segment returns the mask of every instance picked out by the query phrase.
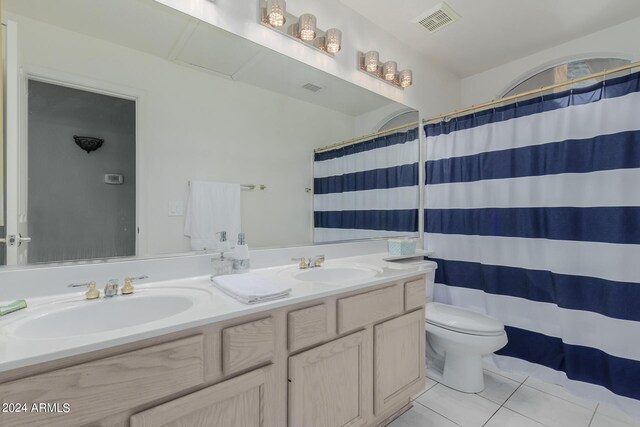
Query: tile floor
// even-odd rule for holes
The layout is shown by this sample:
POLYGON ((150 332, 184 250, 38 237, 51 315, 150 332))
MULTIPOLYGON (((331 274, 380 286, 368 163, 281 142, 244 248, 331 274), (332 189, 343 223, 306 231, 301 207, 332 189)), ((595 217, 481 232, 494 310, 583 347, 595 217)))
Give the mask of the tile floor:
POLYGON ((486 367, 485 372, 485 390, 477 394, 467 394, 456 391, 428 378, 424 391, 415 399, 413 408, 391 423, 391 427, 542 427, 640 427, 640 419, 636 419, 604 404, 600 404, 579 398, 567 392, 560 386, 547 383, 523 375, 501 371, 493 367, 486 367))

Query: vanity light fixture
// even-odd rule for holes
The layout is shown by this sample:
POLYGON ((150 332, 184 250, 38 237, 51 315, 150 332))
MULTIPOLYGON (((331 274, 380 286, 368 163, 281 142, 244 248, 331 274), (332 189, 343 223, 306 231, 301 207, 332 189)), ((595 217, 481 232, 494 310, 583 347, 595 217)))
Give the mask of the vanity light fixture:
POLYGON ((332 53, 336 53, 341 50, 341 46, 342 34, 340 30, 335 28, 327 29, 326 36, 326 40, 325 44, 327 52, 332 53))
POLYGON ((300 39, 307 41, 313 41, 316 37, 316 17, 311 14, 306 13, 300 16, 298 24, 300 35, 300 39))
POLYGON ((406 69, 399 72, 399 81, 401 88, 405 88, 412 85, 413 81, 412 76, 412 72, 410 69, 406 69))
POLYGON ((365 68, 367 72, 373 73, 377 72, 379 60, 379 53, 376 51, 368 51, 365 55, 365 68))
POLYGON ((369 75, 379 79, 398 88, 403 89, 412 85, 413 81, 412 71, 409 68, 398 72, 398 65, 396 61, 385 61, 383 64, 379 59, 379 55, 377 51, 369 51, 367 52, 358 52, 358 69, 363 72, 369 75))
POLYGON ((393 61, 388 61, 383 64, 383 75, 384 79, 388 81, 392 81, 396 78, 397 68, 397 62, 393 61))
POLYGON ((339 29, 333 28, 323 31, 317 27, 317 19, 314 14, 306 13, 302 14, 299 18, 287 12, 285 8, 285 0, 258 0, 260 11, 260 23, 269 28, 296 40, 316 50, 324 53, 332 57, 341 50, 342 40, 342 33, 339 29), (286 26, 285 23, 291 23, 286 26))
POLYGON ((281 27, 285 24, 286 20, 285 16, 286 10, 286 4, 285 0, 267 0, 266 10, 266 14, 269 24, 274 27, 281 27))

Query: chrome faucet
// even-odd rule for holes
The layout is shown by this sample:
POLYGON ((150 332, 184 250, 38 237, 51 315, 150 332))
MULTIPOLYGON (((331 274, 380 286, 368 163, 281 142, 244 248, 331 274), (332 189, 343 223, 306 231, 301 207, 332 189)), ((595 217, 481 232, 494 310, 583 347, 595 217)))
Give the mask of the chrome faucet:
POLYGON ((117 279, 112 279, 108 281, 109 282, 105 285, 104 292, 104 297, 107 298, 113 297, 118 295, 119 284, 117 279))
POLYGON ((325 256, 323 255, 317 255, 310 259, 309 264, 309 268, 320 267, 322 266, 322 264, 325 260, 325 256))
MULTIPOLYGON (((100 297, 100 292, 96 288, 96 284, 95 280, 90 282, 80 283, 71 283, 66 286, 71 288, 84 287, 88 288, 88 290, 85 294, 86 299, 96 299, 100 297)), ((112 279, 105 285, 104 292, 104 298, 110 298, 118 295, 119 289, 119 283, 118 279, 112 279)), ((132 284, 133 281, 146 279, 150 276, 144 275, 134 277, 125 277, 125 283, 121 290, 122 295, 132 294, 134 291, 132 284)))
POLYGON ((307 260, 305 257, 296 258, 292 258, 292 261, 296 261, 299 262, 299 269, 303 269, 321 267, 323 262, 325 261, 325 255, 317 255, 307 260))

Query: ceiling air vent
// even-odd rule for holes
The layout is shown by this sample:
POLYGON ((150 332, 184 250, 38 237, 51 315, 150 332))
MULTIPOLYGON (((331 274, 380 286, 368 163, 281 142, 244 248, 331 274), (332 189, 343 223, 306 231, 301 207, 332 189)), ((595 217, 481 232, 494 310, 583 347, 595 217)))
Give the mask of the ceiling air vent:
POLYGON ((447 4, 443 2, 440 3, 434 8, 422 14, 412 21, 425 28, 430 32, 433 33, 458 20, 461 17, 447 4))
POLYGON ((312 92, 317 92, 321 90, 323 88, 320 86, 318 86, 311 83, 308 83, 304 85, 303 84, 302 88, 308 90, 312 92))

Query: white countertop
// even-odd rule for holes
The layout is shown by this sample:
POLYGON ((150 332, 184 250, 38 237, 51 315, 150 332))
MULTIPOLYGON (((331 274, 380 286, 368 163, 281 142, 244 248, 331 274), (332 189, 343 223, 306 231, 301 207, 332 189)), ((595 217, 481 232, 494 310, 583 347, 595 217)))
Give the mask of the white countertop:
MULTIPOLYGON (((295 279, 290 273, 297 271, 296 266, 288 265, 251 270, 256 274, 275 281, 289 284, 292 290, 289 297, 259 304, 245 305, 226 295, 212 286, 209 276, 195 277, 136 285, 136 293, 132 296, 120 296, 116 298, 140 298, 162 289, 179 292, 180 288, 190 292, 202 292, 202 296, 194 306, 182 313, 139 325, 78 336, 49 338, 25 338, 12 333, 14 326, 53 305, 68 304, 109 304, 111 300, 84 301, 84 291, 46 297, 26 298, 28 308, 0 318, 0 372, 129 343, 209 324, 325 297, 378 285, 389 281, 407 278, 436 268, 434 261, 418 265, 398 264, 382 261, 387 254, 380 254, 342 258, 327 261, 328 267, 333 263, 351 263, 364 264, 380 268, 382 272, 372 278, 344 283, 326 283, 306 282, 295 279)), ((72 321, 83 322, 82 317, 72 321)), ((119 316, 115 309, 112 316, 119 316)))

